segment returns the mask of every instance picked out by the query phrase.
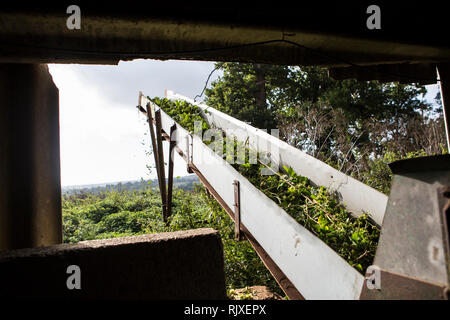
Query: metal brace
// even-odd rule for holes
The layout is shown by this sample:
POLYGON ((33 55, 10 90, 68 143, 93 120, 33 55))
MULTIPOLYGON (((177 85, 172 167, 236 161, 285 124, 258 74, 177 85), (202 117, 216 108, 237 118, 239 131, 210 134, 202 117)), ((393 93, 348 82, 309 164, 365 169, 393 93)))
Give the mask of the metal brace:
POLYGON ((235 235, 235 240, 238 241, 242 240, 242 236, 240 232, 241 231, 240 214, 240 184, 238 180, 234 180, 233 184, 234 186, 234 205, 235 235))
POLYGON ((172 212, 172 198, 173 182, 174 160, 174 149, 176 145, 176 141, 174 139, 174 134, 176 130, 177 129, 176 124, 173 124, 170 129, 169 155, 168 170, 168 180, 167 199, 166 218, 170 217, 172 212))
POLYGON ((187 166, 187 172, 189 173, 193 173, 195 172, 191 169, 193 148, 192 137, 193 136, 188 135, 184 138, 186 138, 186 148, 187 166))
POLYGON ((166 182, 165 175, 164 156, 162 144, 162 137, 161 114, 161 110, 156 110, 155 113, 156 136, 156 140, 158 156, 158 165, 160 184, 160 190, 162 202, 163 214, 164 222, 167 222, 168 216, 167 207, 168 209, 166 182))

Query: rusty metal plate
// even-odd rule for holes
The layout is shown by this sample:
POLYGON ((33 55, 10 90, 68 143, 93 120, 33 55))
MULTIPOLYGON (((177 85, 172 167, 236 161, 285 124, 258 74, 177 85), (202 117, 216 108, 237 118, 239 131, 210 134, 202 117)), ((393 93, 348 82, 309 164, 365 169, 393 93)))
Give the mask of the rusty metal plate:
POLYGON ((449 293, 448 288, 441 284, 437 284, 423 281, 410 277, 388 272, 380 269, 380 289, 369 289, 365 282, 360 296, 360 300, 448 300, 449 293))

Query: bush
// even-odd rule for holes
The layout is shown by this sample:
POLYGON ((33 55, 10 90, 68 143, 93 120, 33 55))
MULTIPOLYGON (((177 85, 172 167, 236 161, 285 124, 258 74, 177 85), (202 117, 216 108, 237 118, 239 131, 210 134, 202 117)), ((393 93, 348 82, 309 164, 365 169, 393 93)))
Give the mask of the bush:
POLYGON ((392 173, 388 165, 389 163, 403 159, 407 159, 424 156, 428 155, 422 150, 414 152, 411 152, 402 157, 399 153, 388 151, 380 158, 372 159, 367 161, 368 166, 368 170, 362 172, 358 178, 364 183, 385 194, 389 195, 391 184, 392 177, 392 173))
POLYGON ((98 194, 90 194, 86 193, 76 196, 63 196, 63 232, 64 242, 71 243, 87 240, 111 238, 143 234, 175 231, 206 227, 210 227, 219 231, 223 242, 224 258, 224 265, 227 288, 230 289, 256 285, 266 285, 279 294, 283 294, 281 290, 252 247, 247 241, 235 242, 234 237, 234 224, 227 214, 214 199, 209 198, 202 187, 198 187, 196 192, 184 191, 180 189, 174 189, 172 215, 167 226, 163 222, 160 198, 159 192, 149 189, 137 192, 129 191, 109 191, 98 194))
MULTIPOLYGON (((233 164, 234 168, 247 178, 251 183, 290 215, 300 224, 313 233, 362 274, 373 263, 380 230, 369 220, 367 215, 356 217, 352 216, 337 200, 334 194, 328 192, 325 187, 314 187, 307 178, 297 175, 292 168, 283 167, 285 174, 280 174, 276 172, 272 175, 262 175, 261 170, 265 168, 264 164, 266 155, 262 153, 258 154, 258 159, 261 164, 249 164, 249 154, 248 149, 252 146, 248 146, 243 142, 237 142, 233 141, 235 150, 244 147, 246 158, 243 164, 233 164)), ((202 119, 200 109, 183 101, 183 109, 173 107, 181 103, 164 99, 154 98, 154 101, 166 112, 173 117, 184 127, 190 129, 192 122, 185 119, 202 119), (177 116, 177 109, 184 114, 191 112, 191 117, 177 116)), ((214 150, 224 147, 215 145, 222 142, 225 146, 227 138, 222 141, 207 144, 214 150)), ((208 124, 204 121, 201 129, 209 129, 208 124)))

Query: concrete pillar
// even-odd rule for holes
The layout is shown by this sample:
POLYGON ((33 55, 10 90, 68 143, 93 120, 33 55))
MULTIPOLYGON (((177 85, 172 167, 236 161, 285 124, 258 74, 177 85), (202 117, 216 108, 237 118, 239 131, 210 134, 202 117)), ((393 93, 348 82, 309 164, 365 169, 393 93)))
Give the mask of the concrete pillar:
POLYGON ((59 94, 46 65, 30 64, 0 64, 0 250, 36 247, 62 243, 62 232, 60 170, 59 124, 59 94))
POLYGON ((450 291, 450 272, 448 226, 448 212, 450 204, 450 154, 401 160, 388 164, 393 174, 391 189, 385 215, 383 220, 381 233, 377 248, 372 270, 367 270, 367 278, 374 274, 373 286, 380 285, 377 289, 370 289, 365 283, 361 295, 361 299, 406 300, 423 300, 448 299, 450 291))
POLYGON ((441 98, 443 109, 444 118, 446 134, 447 142, 447 147, 450 153, 450 64, 438 64, 437 67, 438 76, 440 80, 440 86, 441 98))

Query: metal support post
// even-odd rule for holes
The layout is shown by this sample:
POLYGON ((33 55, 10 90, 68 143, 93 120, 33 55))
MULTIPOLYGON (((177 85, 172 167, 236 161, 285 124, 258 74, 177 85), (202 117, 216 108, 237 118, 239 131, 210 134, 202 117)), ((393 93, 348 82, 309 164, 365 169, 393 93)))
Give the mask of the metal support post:
POLYGON ((239 241, 243 239, 242 238, 240 231, 241 227, 240 218, 240 185, 238 180, 234 180, 233 184, 234 186, 234 206, 235 236, 235 240, 239 241))
POLYGON ((174 138, 174 134, 176 129, 176 124, 173 124, 170 129, 170 141, 169 152, 168 183, 167 205, 167 218, 170 217, 172 209, 172 197, 173 181, 174 159, 173 160, 174 154, 174 149, 176 145, 176 142, 174 138))
POLYGON ((165 174, 164 159, 164 155, 162 145, 161 122, 161 117, 160 110, 156 110, 155 113, 156 135, 158 156, 159 178, 160 184, 160 191, 162 202, 163 216, 164 222, 167 222, 167 200, 166 187, 165 174))

